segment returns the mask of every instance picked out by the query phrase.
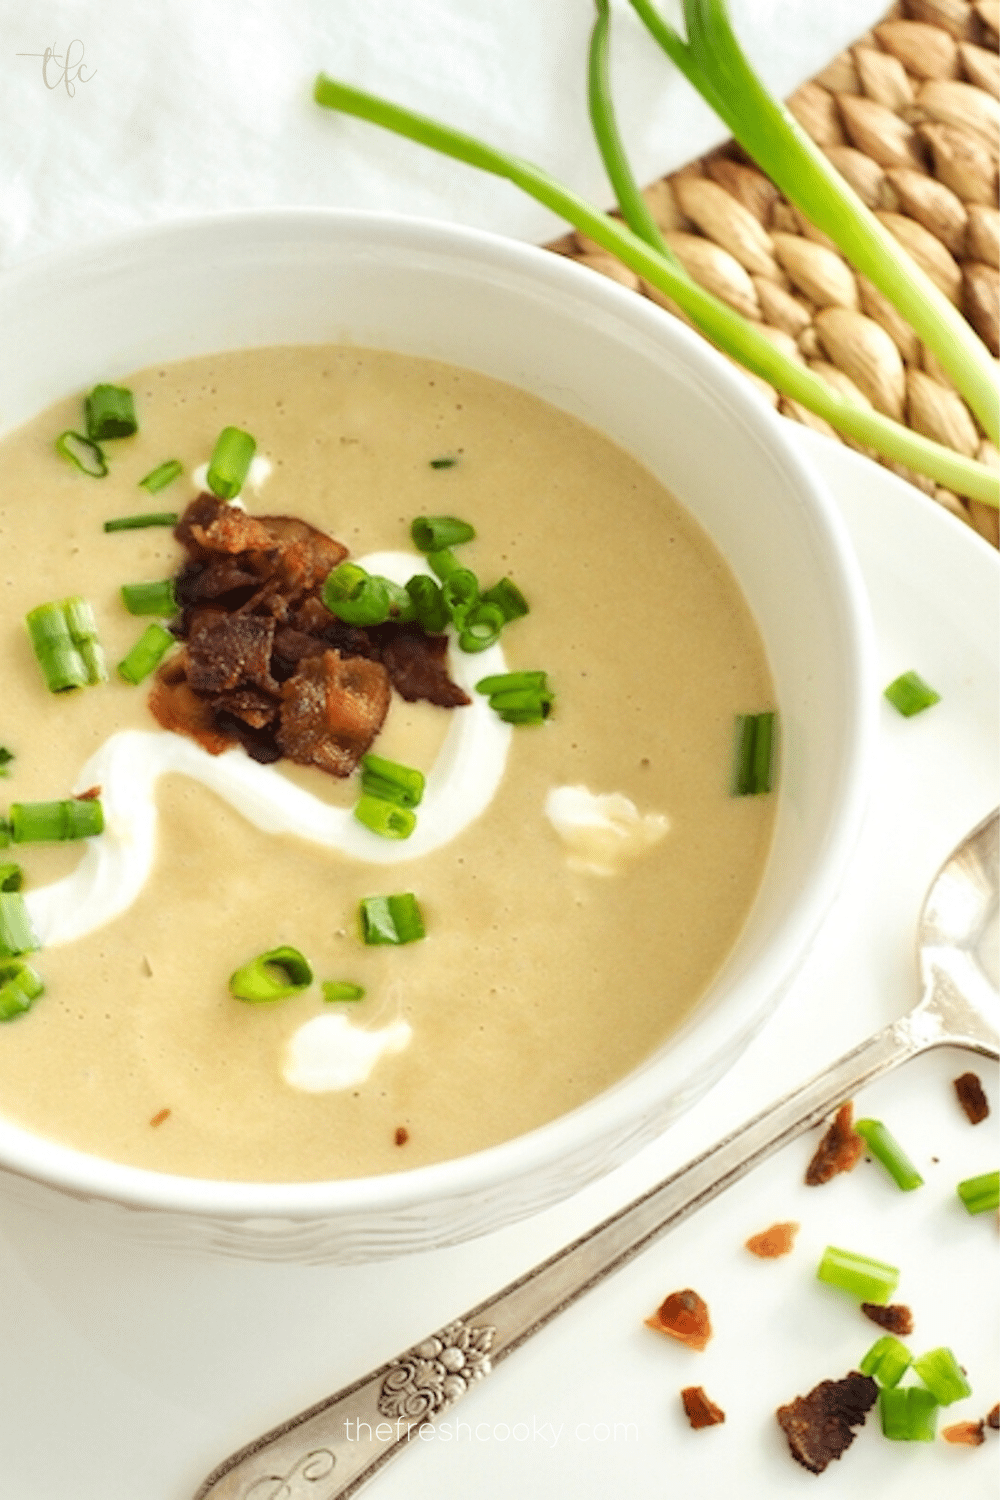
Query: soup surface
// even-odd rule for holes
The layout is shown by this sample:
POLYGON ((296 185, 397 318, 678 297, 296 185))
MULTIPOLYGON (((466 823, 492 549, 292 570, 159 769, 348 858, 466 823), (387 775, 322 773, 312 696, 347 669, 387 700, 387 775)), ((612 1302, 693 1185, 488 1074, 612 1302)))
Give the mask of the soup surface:
MULTIPOLYGON (((501 638, 508 670, 544 668, 557 699, 547 723, 511 730, 502 779, 484 811, 431 852, 387 864, 258 828, 212 789, 175 770, 157 780, 158 827, 153 872, 125 911, 71 941, 50 941, 31 959, 46 987, 29 1012, 0 1026, 0 1111, 41 1135, 126 1163, 178 1174, 251 1180, 308 1180, 400 1170, 485 1148, 539 1125, 596 1095, 649 1055, 692 1009, 738 935, 761 877, 772 828, 773 798, 730 795, 735 715, 774 707, 766 660, 753 621, 728 569, 684 510, 635 462, 587 427, 524 393, 471 373, 423 360, 338 346, 236 352, 143 371, 130 379, 141 431, 106 445, 110 475, 91 479, 54 454, 55 435, 82 426, 80 397, 61 403, 0 443, 0 744, 12 752, 0 807, 86 791, 85 764, 116 731, 157 731, 144 686, 127 686, 113 670, 145 626, 122 608, 120 585, 173 575, 183 555, 169 528, 103 533, 105 518, 184 506, 198 493, 192 477, 227 424, 252 432, 271 471, 241 497, 250 513, 297 515, 345 543, 353 557, 413 549, 409 526, 416 515, 458 515, 477 529, 460 558, 485 584, 510 574, 531 604, 501 638), (555 787, 625 795, 640 814, 669 819, 667 832, 611 874, 582 868, 544 810, 555 787), (111 670, 109 683, 58 695, 47 692, 22 621, 34 605, 75 595, 91 600, 111 670), (288 1046, 309 1019, 341 1014, 345 1033, 394 1037, 364 1078, 311 1090, 288 1081, 288 1046), (229 994, 229 975, 257 954, 287 944, 309 957, 317 983, 280 1003, 246 1004, 229 994), (357 922, 361 898, 400 891, 416 894, 428 935, 403 947, 366 947, 357 922), (168 457, 181 460, 185 473, 152 501, 137 481, 168 457), (324 1002, 320 980, 356 982, 365 997, 348 1005, 324 1002)), ((427 771, 457 713, 395 696, 375 752, 427 771)), ((24 867, 26 895, 62 878, 81 860, 80 847, 27 845, 4 851, 24 867)), ((356 803, 359 783, 283 762, 267 769, 331 805, 356 803)))

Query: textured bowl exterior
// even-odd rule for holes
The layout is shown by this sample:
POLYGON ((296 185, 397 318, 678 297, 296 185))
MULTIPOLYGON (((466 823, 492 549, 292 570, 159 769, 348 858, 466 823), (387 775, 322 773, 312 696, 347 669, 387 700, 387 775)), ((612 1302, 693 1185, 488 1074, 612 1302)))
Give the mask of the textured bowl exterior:
POLYGON ((787 440, 780 421, 718 354, 659 308, 561 258, 488 235, 424 221, 313 209, 227 215, 159 227, 26 265, 0 280, 0 318, 7 334, 0 360, 0 416, 7 430, 73 389, 152 363, 240 347, 336 341, 447 360, 522 387, 606 433, 661 479, 710 534, 740 581, 765 640, 781 713, 781 769, 774 845, 760 894, 737 946, 693 1017, 651 1059, 603 1095, 547 1126, 475 1156, 372 1179, 293 1184, 222 1183, 173 1177, 111 1164, 56 1145, 0 1121, 0 1194, 59 1218, 62 1227, 233 1256, 306 1262, 372 1260, 453 1243, 495 1229, 558 1201, 619 1164, 653 1138, 722 1076, 774 1010, 839 886, 863 811, 875 702, 867 603, 847 537, 830 499, 787 440))

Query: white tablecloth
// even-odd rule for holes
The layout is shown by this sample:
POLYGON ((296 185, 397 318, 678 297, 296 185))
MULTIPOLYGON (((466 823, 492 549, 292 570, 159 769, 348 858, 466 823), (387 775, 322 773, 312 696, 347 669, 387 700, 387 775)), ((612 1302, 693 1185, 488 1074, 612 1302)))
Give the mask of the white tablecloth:
MULTIPOLYGON (((321 70, 431 114, 538 162, 605 207, 612 198, 590 136, 585 97, 586 47, 594 12, 588 0, 209 0, 0 0, 3 44, 0 91, 0 269, 44 250, 140 223, 220 209, 299 204, 384 209, 448 219, 534 241, 559 233, 559 221, 512 187, 357 121, 341 118, 312 103, 312 83, 321 70)), ((724 137, 717 121, 654 44, 625 0, 615 0, 613 70, 622 128, 642 182, 694 157, 724 137)), ((784 96, 882 15, 888 0, 730 0, 737 31, 772 87, 784 96)))

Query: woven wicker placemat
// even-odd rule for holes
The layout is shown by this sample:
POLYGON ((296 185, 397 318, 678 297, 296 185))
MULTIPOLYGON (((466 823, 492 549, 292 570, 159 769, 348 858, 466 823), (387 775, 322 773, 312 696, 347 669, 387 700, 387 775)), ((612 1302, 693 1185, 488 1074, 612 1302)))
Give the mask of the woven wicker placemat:
MULTIPOLYGON (((900 0, 880 22, 786 101, 796 119, 998 356, 998 282, 1000 278, 1000 214, 997 206, 1000 151, 1000 0, 900 0)), ((761 327, 777 344, 849 393, 939 442, 997 467, 1000 457, 939 365, 880 292, 846 263, 834 244, 792 205, 732 142, 650 185, 644 194, 665 237, 692 276, 761 327)), ((595 243, 573 232, 548 246, 657 301, 687 322, 682 311, 595 243)), ((964 499, 901 466, 884 462, 998 546, 998 512, 991 507, 964 499)), ((744 370, 782 415, 837 437, 827 423, 744 370)))

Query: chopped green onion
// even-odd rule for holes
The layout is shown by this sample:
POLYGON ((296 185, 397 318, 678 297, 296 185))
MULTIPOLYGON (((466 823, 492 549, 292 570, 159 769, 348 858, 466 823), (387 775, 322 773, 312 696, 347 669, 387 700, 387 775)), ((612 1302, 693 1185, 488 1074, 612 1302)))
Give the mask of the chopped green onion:
POLYGON ((49 802, 15 803, 8 809, 13 843, 46 842, 61 842, 99 835, 104 827, 102 804, 98 798, 73 798, 49 802))
POLYGON ((416 816, 411 810, 375 796, 363 794, 353 809, 356 819, 379 836, 392 839, 404 839, 409 837, 416 825, 416 816))
POLYGON ((102 384, 94 387, 85 400, 85 413, 88 438, 94 442, 131 436, 138 430, 131 390, 107 384, 102 384))
POLYGON ((218 497, 227 500, 235 498, 244 485, 256 447, 255 439, 243 430, 231 426, 224 428, 216 442, 207 471, 207 483, 210 490, 218 497))
POLYGON ((921 1186, 924 1180, 887 1127, 880 1121, 872 1119, 862 1119, 854 1122, 854 1130, 864 1138, 873 1156, 882 1163, 902 1190, 909 1191, 921 1186))
POLYGON ((733 794, 737 796, 767 794, 771 789, 775 715, 773 711, 754 715, 736 715, 736 749, 734 761, 733 794))
POLYGON ((994 1171, 960 1181, 957 1186, 957 1191, 968 1213, 972 1215, 997 1209, 1000 1204, 1000 1172, 994 1171))
POLYGON ((44 984, 37 972, 26 963, 16 958, 0 960, 0 1022, 12 1019, 28 1010, 33 1002, 44 990, 44 984))
MULTIPOLYGON (((997 478, 989 469, 838 393, 814 372, 781 351, 750 322, 696 282, 676 261, 645 242, 638 233, 601 211, 523 157, 508 154, 466 134, 321 73, 314 83, 314 99, 319 105, 361 118, 513 183, 617 257, 658 290, 673 298, 711 341, 742 364, 855 439, 951 488, 996 507, 999 493, 997 478)), ((994 375, 989 357, 967 326, 963 336, 958 325, 965 321, 955 316, 955 332, 964 339, 963 358, 974 365, 981 396, 976 412, 995 406, 994 375)), ((982 416, 989 434, 997 432, 992 410, 982 416)), ((686 61, 686 49, 676 34, 665 28, 677 42, 686 61)))
POLYGON ((158 581, 122 585, 121 590, 121 597, 127 611, 135 616, 154 615, 165 617, 175 614, 178 608, 174 592, 173 579, 158 581))
POLYGON ((14 863, 0 863, 0 892, 15 892, 21 890, 23 883, 23 872, 20 866, 14 863))
POLYGON ((451 574, 461 569, 462 565, 452 552, 446 548, 426 554, 426 561, 434 573, 442 582, 446 581, 451 574))
POLYGON ((16 957, 24 953, 37 950, 40 944, 22 896, 19 892, 0 891, 0 958, 16 957))
POLYGON ((913 1369, 933 1395, 939 1405, 945 1406, 972 1394, 972 1388, 951 1350, 946 1347, 939 1347, 917 1357, 913 1362, 913 1369))
MULTIPOLYGON (((173 459, 162 462, 137 483, 151 494, 159 493, 183 473, 183 465, 179 460, 173 459)), ((174 524, 152 522, 150 524, 174 524)))
POLYGON ((882 1387, 879 1397, 883 1436, 895 1440, 932 1442, 936 1435, 936 1417, 938 1403, 930 1391, 918 1386, 895 1387, 882 1387))
POLYGON ((414 616, 423 631, 428 634, 439 634, 444 632, 448 625, 450 617, 444 601, 440 584, 426 574, 418 574, 407 581, 406 589, 413 606, 414 616))
POLYGON ((281 946, 260 955, 233 973, 229 981, 229 989, 235 998, 251 1003, 265 1003, 283 999, 306 990, 313 981, 313 972, 308 962, 299 951, 289 946, 281 946))
POLYGON ((912 1362, 912 1355, 899 1339, 887 1334, 875 1342, 860 1361, 858 1368, 861 1373, 873 1377, 881 1387, 895 1387, 912 1362))
POLYGON ((322 983, 323 999, 327 1003, 356 1001, 364 998, 365 992, 363 987, 354 983, 345 981, 327 981, 322 983))
POLYGON ((154 670, 170 648, 176 644, 175 637, 164 627, 155 623, 149 625, 136 643, 118 665, 117 672, 123 680, 137 686, 154 670))
POLYGON ((887 1302, 895 1290, 899 1279, 898 1269, 885 1263, 833 1246, 826 1246, 817 1271, 817 1278, 863 1301, 883 1304, 887 1302))
POLYGON ((501 609, 506 622, 525 616, 529 611, 529 606, 522 593, 509 577, 505 577, 481 595, 481 599, 484 604, 496 605, 501 609))
POLYGON ((11 830, 9 822, 0 817, 0 848, 7 848, 11 841, 11 830))
POLYGON ((411 808, 418 806, 422 798, 425 786, 425 777, 421 771, 373 754, 367 754, 361 758, 362 776, 362 789, 366 793, 401 806, 411 808))
POLYGON ((412 522, 411 529, 412 540, 419 550, 426 553, 435 553, 472 540, 476 534, 473 526, 455 517, 441 516, 437 517, 418 517, 412 522))
POLYGON ((390 617, 390 591, 385 579, 368 573, 355 563, 343 562, 328 575, 323 587, 322 600, 328 610, 346 623, 355 626, 371 626, 381 624, 390 617))
POLYGON ((479 584, 474 572, 465 568, 457 568, 449 573, 444 579, 442 585, 443 598, 452 622, 460 631, 463 627, 466 617, 479 598, 479 584))
POLYGON ((72 637, 64 605, 54 602, 37 606, 26 615, 25 621, 35 654, 49 690, 56 693, 88 685, 90 681, 88 669, 72 637))
POLYGON ((406 623, 416 619, 416 611, 411 597, 406 587, 398 584, 394 581, 381 575, 376 575, 379 581, 385 586, 389 599, 389 618, 398 623, 406 623))
POLYGON ((457 457, 451 456, 444 456, 429 461, 429 465, 432 469, 439 470, 447 469, 455 466, 458 462, 457 457))
POLYGON ((375 896, 363 899, 360 904, 360 916, 362 936, 366 945, 401 945, 424 938, 425 930, 422 917, 414 895, 410 892, 387 896, 375 896))
POLYGON ((59 435, 55 441, 55 447, 57 452, 72 463, 82 472, 92 477, 103 477, 107 475, 108 469, 104 454, 98 444, 84 435, 68 430, 59 435))
POLYGON ((503 610, 497 605, 480 602, 466 612, 459 636, 459 648, 466 653, 478 653, 494 645, 499 638, 506 620, 503 610))
POLYGON ((87 675, 88 685, 94 685, 107 680, 107 670, 104 652, 99 640, 93 609, 88 601, 79 596, 66 599, 62 604, 71 640, 82 658, 87 675))
POLYGON ((175 525, 179 518, 179 513, 174 511, 144 513, 106 520, 103 524, 103 529, 106 533, 175 525))
POLYGON ((884 697, 905 717, 911 717, 940 701, 940 695, 921 678, 916 671, 908 671, 899 676, 884 689, 884 697))
POLYGON ((500 693, 530 690, 546 691, 546 675, 545 671, 532 670, 492 675, 480 679, 475 686, 475 690, 481 694, 490 695, 500 693))
POLYGON ((8 768, 10 763, 14 758, 14 753, 5 747, 0 746, 0 776, 7 776, 9 773, 8 768))

